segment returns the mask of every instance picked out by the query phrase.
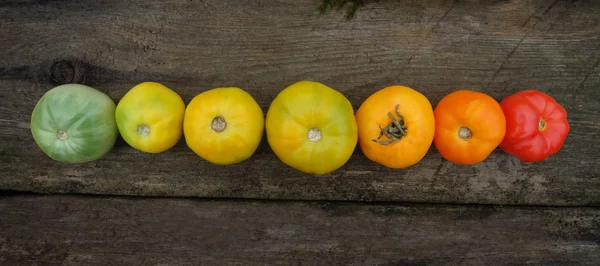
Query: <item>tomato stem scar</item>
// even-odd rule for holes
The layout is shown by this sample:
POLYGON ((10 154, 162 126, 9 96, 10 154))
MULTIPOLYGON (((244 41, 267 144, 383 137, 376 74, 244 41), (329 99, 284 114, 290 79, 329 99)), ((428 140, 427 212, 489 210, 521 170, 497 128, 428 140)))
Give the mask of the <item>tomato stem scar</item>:
POLYGON ((141 126, 138 126, 137 130, 138 134, 145 136, 148 136, 150 134, 150 130, 148 126, 144 125, 139 125, 141 126))
POLYGON ((64 131, 62 130, 58 130, 56 135, 57 139, 62 140, 66 140, 68 138, 68 134, 64 131))
POLYGON ((307 136, 310 141, 315 142, 320 140, 321 138, 321 133, 319 129, 315 128, 311 128, 308 132, 308 136, 307 136))
POLYGON ((226 129, 227 125, 226 121, 222 116, 218 116, 214 118, 211 123, 211 127, 214 131, 218 133, 222 132, 226 129))
POLYGON ((544 120, 541 118, 540 117, 539 124, 539 130, 544 130, 546 126, 546 124, 545 120, 544 120))
POLYGON ((388 115, 392 121, 382 128, 379 124, 380 133, 377 139, 373 139, 373 142, 386 146, 401 140, 403 136, 407 136, 407 131, 408 127, 405 124, 405 120, 404 116, 400 114, 399 109, 400 105, 398 103, 395 107, 395 112, 399 119, 396 119, 392 113, 393 112, 388 112, 388 115), (390 141, 380 141, 379 139, 385 135, 390 141))
POLYGON ((465 141, 471 138, 472 137, 472 133, 470 129, 466 127, 460 127, 458 131, 458 135, 460 139, 465 140, 465 141))

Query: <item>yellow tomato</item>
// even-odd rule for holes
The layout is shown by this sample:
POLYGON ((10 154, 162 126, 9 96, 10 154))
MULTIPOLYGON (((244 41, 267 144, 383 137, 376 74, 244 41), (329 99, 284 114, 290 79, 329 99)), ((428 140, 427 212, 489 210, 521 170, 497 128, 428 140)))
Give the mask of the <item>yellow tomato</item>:
POLYGON ((116 108, 115 115, 116 121, 120 134, 127 143, 134 148, 149 153, 159 153, 167 150, 174 146, 182 136, 182 126, 185 109, 185 105, 182 99, 177 93, 166 87, 158 83, 152 82, 145 82, 136 86, 126 93, 124 97, 120 100, 116 108))
POLYGON ((281 161, 290 166, 305 173, 324 174, 334 171, 344 165, 349 159, 357 144, 357 126, 352 105, 343 94, 321 83, 309 81, 300 81, 288 87, 279 93, 272 103, 267 113, 266 124, 267 138, 270 146, 281 161))
POLYGON ((260 107, 251 95, 239 88, 232 87, 217 88, 203 92, 194 97, 186 109, 184 120, 184 134, 187 145, 199 156, 213 163, 223 165, 237 163, 247 159, 255 152, 262 138, 264 127, 264 115, 260 107))

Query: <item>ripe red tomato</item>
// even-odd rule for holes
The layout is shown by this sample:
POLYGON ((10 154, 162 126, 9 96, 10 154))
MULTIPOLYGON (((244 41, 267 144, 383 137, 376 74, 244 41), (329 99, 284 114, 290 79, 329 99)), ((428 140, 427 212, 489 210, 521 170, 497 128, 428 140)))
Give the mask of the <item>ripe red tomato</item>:
POLYGON ((518 92, 503 99, 500 103, 506 118, 506 133, 504 138, 499 147, 506 152, 515 156, 523 162, 536 162, 541 161, 560 150, 570 129, 567 119, 567 111, 550 96, 537 90, 527 90, 518 92))

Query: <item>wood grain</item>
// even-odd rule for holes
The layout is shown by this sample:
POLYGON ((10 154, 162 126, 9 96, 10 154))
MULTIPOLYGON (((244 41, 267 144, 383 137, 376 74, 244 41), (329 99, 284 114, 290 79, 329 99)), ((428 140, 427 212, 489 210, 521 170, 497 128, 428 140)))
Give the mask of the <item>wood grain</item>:
POLYGON ((237 201, 209 201, 182 199, 120 198, 56 196, 14 196, 0 198, 0 242, 0 264, 9 265, 391 265, 599 265, 600 258, 600 208, 535 208, 519 207, 410 205, 402 206, 359 204, 237 201))
POLYGON ((165 0, 161 1, 15 1, 0 3, 0 158, 1 166, 0 189, 61 193, 65 192, 107 194, 276 199, 345 200, 560 205, 600 205, 599 127, 600 71, 600 1, 519 1, 373 1, 360 8, 353 20, 346 20, 344 11, 318 12, 319 1, 226 1, 222 0, 192 1, 165 0), (461 166, 445 161, 433 147, 418 165, 404 170, 390 170, 371 162, 357 149, 347 165, 332 174, 321 176, 303 175, 280 162, 264 141, 251 159, 241 164, 225 167, 212 165, 196 156, 182 141, 173 149, 161 155, 140 154, 120 140, 110 155, 96 162, 78 165, 61 164, 50 160, 35 145, 28 126, 31 111, 39 98, 56 84, 72 82, 84 83, 105 92, 116 102, 135 84, 149 80, 158 81, 174 89, 188 102, 201 91, 220 86, 239 86, 251 93, 265 112, 278 92, 292 83, 304 79, 320 81, 344 93, 356 108, 372 93, 388 85, 399 84, 410 86, 424 93, 434 105, 444 96, 457 89, 468 89, 486 92, 498 100, 522 89, 539 89, 555 97, 568 111, 572 130, 562 150, 544 162, 526 165, 498 150, 483 163, 472 166, 461 166))

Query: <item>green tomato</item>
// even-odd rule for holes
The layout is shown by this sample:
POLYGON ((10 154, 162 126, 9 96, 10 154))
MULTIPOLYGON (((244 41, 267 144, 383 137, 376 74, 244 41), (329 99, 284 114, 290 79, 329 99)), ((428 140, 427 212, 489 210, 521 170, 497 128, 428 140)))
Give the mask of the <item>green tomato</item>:
POLYGON ((54 88, 45 93, 32 112, 30 128, 34 139, 43 152, 56 161, 72 163, 79 163, 91 161, 101 158, 111 150, 115 143, 118 136, 118 131, 115 119, 115 103, 105 94, 93 88, 78 84, 66 84, 54 88))

